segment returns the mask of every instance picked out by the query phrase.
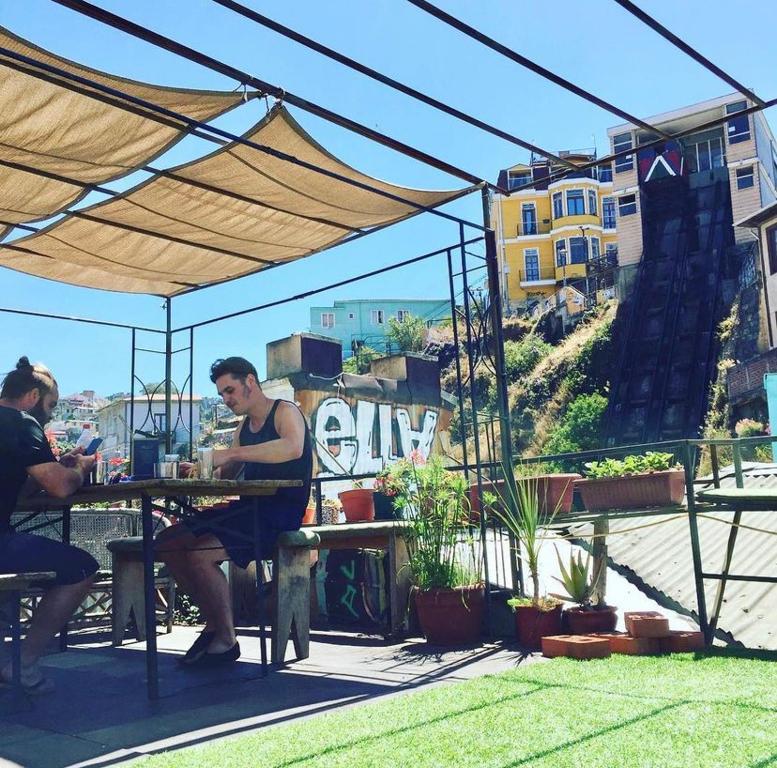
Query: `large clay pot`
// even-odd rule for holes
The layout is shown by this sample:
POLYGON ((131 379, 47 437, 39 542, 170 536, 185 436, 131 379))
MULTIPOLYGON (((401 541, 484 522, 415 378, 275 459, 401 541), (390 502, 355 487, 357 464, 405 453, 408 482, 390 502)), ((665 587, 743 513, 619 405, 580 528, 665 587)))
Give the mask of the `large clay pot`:
POLYGON ((479 641, 481 633, 484 601, 484 588, 480 586, 469 586, 445 589, 415 590, 415 604, 420 625, 427 642, 434 645, 459 645, 472 644, 479 641))
MULTIPOLYGON (((535 485, 540 505, 540 512, 544 515, 556 512, 563 514, 571 512, 574 490, 576 481, 582 479, 581 475, 574 473, 562 474, 554 474, 540 475, 528 479, 535 485)), ((501 499, 507 500, 509 491, 505 490, 504 480, 496 481, 482 481, 483 492, 490 492, 496 494, 498 502, 501 499)), ((469 494, 473 522, 478 522, 480 515, 480 507, 477 482, 470 485, 469 494)))
POLYGON ((565 630, 570 634, 579 635, 585 635, 598 632, 613 632, 617 623, 617 608, 613 606, 607 606, 600 609, 585 609, 577 607, 566 609, 563 613, 563 622, 565 630))
POLYGON ((682 502, 685 491, 685 471, 679 469, 609 478, 593 478, 575 481, 575 486, 580 492, 582 500, 587 510, 594 511, 612 509, 624 509, 645 508, 676 505, 682 502))
POLYGON ((302 519, 301 525, 316 525, 316 508, 315 504, 311 504, 306 507, 306 509, 302 519))
POLYGON ((549 610, 542 610, 531 605, 515 606, 516 637, 519 645, 528 650, 539 650, 541 645, 541 637, 560 634, 562 630, 562 606, 559 605, 549 610))
POLYGON ((340 492, 338 496, 343 508, 343 512, 345 516, 346 522, 355 522, 372 521, 375 514, 372 489, 357 488, 340 492))

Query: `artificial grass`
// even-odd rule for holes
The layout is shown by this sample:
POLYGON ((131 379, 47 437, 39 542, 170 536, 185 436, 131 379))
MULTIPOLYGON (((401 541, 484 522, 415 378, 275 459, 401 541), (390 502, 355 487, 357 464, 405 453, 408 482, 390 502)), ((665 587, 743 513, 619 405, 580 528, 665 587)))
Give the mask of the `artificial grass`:
POLYGON ((410 767, 505 768, 515 766, 667 768, 763 768, 777 765, 777 664, 757 659, 685 654, 666 657, 613 656, 609 659, 581 662, 561 658, 492 676, 434 688, 221 740, 212 744, 154 755, 142 762, 143 768, 190 768, 196 766, 227 765, 233 768, 301 768, 308 766, 410 767))

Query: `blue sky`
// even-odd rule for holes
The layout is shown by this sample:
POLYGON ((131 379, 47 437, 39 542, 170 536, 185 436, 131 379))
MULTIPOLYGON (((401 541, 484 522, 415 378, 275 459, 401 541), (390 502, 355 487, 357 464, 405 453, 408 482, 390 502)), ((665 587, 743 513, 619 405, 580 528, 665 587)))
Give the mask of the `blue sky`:
MULTIPOLYGON (((606 128, 622 121, 526 71, 401 0, 264 2, 245 0, 254 9, 349 56, 475 116, 553 151, 596 145, 602 155, 606 150, 606 128)), ((492 181, 500 169, 528 158, 522 149, 441 114, 268 31, 207 0, 94 0, 97 4, 492 181)), ((646 116, 718 96, 732 90, 609 0, 517 0, 486 3, 438 0, 441 7, 503 43, 634 114, 646 116)), ((426 214, 352 244, 261 274, 172 301, 175 327, 291 295, 457 242, 458 226, 426 214)), ((105 71, 158 84, 232 90, 235 82, 45 0, 0 3, 0 24, 43 48, 105 71)), ((720 0, 638 1, 646 10, 765 99, 777 96, 777 48, 773 43, 777 3, 736 3, 737 28, 722 25, 734 5, 720 0)), ((130 388, 130 332, 1 314, 0 371, 9 369, 21 353, 51 365, 64 393, 90 388, 106 394, 130 388)), ((337 299, 386 296, 435 297, 448 294, 443 259, 434 259, 368 281, 197 331, 195 342, 195 390, 213 395, 206 369, 215 357, 242 353, 263 369, 265 343, 308 326, 308 307, 337 299)), ((75 288, 0 270, 0 306, 163 327, 162 300, 75 288)), ((324 146, 350 164, 377 177, 413 187, 456 188, 464 183, 293 108, 293 114, 324 146)), ((218 120, 218 126, 241 134, 265 112, 263 103, 251 103, 218 120)), ((194 138, 181 143, 155 165, 174 165, 210 151, 212 146, 194 138)), ((444 209, 468 220, 481 221, 480 198, 475 194, 444 209)), ((145 353, 138 360, 138 373, 148 381, 163 377, 163 357, 145 353)), ((188 368, 188 353, 178 354, 173 378, 181 384, 188 368)), ((142 346, 159 346, 162 337, 143 336, 142 346)), ((107 185, 119 191, 142 176, 107 185)), ((176 338, 175 348, 185 347, 189 339, 176 338)))

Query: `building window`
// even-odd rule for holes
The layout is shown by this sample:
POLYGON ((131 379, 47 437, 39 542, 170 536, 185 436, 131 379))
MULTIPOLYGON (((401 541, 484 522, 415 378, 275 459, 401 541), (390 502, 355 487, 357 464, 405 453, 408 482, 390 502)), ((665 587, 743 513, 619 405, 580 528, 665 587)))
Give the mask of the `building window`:
MULTIPOLYGON (((613 136, 613 153, 618 153, 632 148, 633 146, 631 133, 624 133, 613 136)), ((615 159, 615 174, 625 172, 633 169, 633 154, 629 154, 615 159)))
POLYGON ((530 170, 524 170, 520 171, 508 171, 508 190, 514 190, 519 188, 532 182, 532 174, 530 170))
POLYGON ((744 189, 754 187, 754 167, 752 166, 736 169, 736 177, 737 189, 741 190, 744 189))
POLYGON ((321 314, 321 324, 322 328, 334 328, 335 324, 335 314, 330 312, 326 312, 321 314))
POLYGON ((555 192, 552 197, 553 205, 553 218, 558 219, 563 217, 563 211, 562 192, 555 192))
POLYGON ((383 325, 385 321, 384 310, 378 309, 372 309, 371 312, 371 321, 372 325, 383 325))
POLYGON ((348 319, 350 320, 354 320, 355 318, 355 313, 349 312, 348 315, 348 319))
POLYGON ((555 245, 556 261, 556 266, 561 267, 565 266, 567 262, 567 258, 566 239, 561 239, 556 241, 555 245))
POLYGON ((584 194, 582 189, 573 189, 567 191, 567 213, 569 216, 585 214, 585 207, 584 194))
POLYGON ((570 264, 584 264, 587 260, 587 253, 588 249, 587 245, 587 241, 585 237, 572 237, 569 239, 570 249, 570 264))
POLYGON ((625 195, 618 198, 618 215, 621 217, 635 214, 637 210, 636 198, 634 194, 629 195, 625 195))
POLYGON ((616 243, 606 243, 605 246, 605 255, 608 266, 609 264, 613 265, 617 263, 617 259, 618 247, 616 243))
POLYGON ((598 180, 601 182, 612 182, 613 177, 612 168, 613 167, 609 164, 601 166, 598 167, 598 180))
POLYGON ((598 237, 593 237, 590 239, 591 245, 591 259, 598 259, 600 255, 600 241, 598 237))
MULTIPOLYGON (((742 116, 735 117, 727 122, 727 131, 729 145, 746 141, 751 139, 749 123, 749 118, 746 114, 742 116)), ((726 105, 726 114, 732 114, 743 110, 747 108, 746 100, 726 105)))
POLYGON ((768 253, 769 269, 771 275, 777 273, 777 226, 772 226, 766 230, 767 249, 768 253))
POLYGON ((587 194, 588 194, 588 202, 589 214, 595 216, 597 215, 597 193, 593 190, 589 190, 587 194))
POLYGON ((409 318, 411 314, 409 310, 405 309, 397 310, 396 318, 399 322, 403 322, 409 318))
POLYGON ((613 197, 604 197, 602 201, 602 216, 604 229, 615 229, 616 223, 615 202, 613 197))
POLYGON ((537 224, 536 209, 534 203, 524 203, 522 206, 522 218, 521 235, 537 235, 537 224))
POLYGON ((539 254, 537 249, 526 249, 524 252, 525 274, 526 281, 537 281, 540 279, 539 260, 539 254))

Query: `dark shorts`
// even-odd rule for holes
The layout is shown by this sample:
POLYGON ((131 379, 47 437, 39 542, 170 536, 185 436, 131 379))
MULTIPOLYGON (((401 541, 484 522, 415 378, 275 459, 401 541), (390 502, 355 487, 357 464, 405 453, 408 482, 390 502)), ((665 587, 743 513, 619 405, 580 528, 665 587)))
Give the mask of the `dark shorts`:
POLYGON ((273 497, 258 497, 257 501, 244 499, 230 502, 228 508, 212 509, 203 512, 195 517, 186 517, 183 522, 195 536, 214 535, 221 543, 227 552, 231 561, 243 569, 256 558, 255 532, 258 539, 259 559, 271 559, 278 536, 282 531, 299 530, 305 509, 299 503, 273 497))
POLYGON ((91 576, 98 570, 99 564, 90 554, 83 550, 56 540, 32 534, 9 532, 0 532, 0 573, 45 572, 56 572, 55 582, 47 582, 43 585, 70 585, 78 583, 91 576))

